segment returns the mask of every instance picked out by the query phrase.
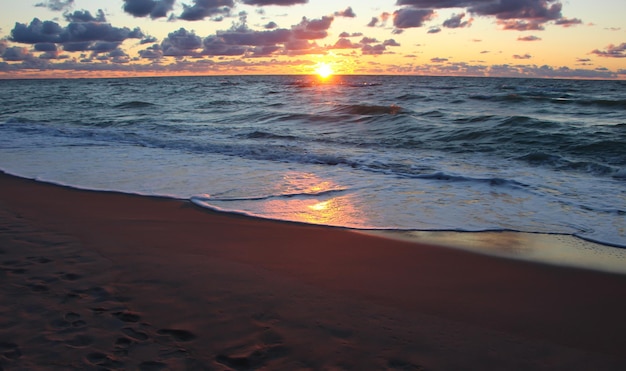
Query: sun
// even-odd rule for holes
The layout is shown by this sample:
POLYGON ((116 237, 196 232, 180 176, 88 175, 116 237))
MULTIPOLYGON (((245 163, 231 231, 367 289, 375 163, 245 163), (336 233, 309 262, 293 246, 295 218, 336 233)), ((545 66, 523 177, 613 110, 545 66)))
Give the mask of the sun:
POLYGON ((333 71, 330 65, 326 63, 319 63, 315 71, 316 74, 323 79, 325 79, 329 77, 333 74, 333 71))

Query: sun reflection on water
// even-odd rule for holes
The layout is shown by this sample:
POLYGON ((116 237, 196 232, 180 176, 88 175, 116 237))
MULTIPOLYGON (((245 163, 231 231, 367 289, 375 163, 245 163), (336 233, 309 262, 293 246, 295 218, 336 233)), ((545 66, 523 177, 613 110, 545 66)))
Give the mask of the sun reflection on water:
POLYGON ((323 179, 316 175, 308 173, 290 172, 283 177, 283 189, 296 192, 288 192, 294 196, 270 199, 265 201, 262 206, 262 214, 272 216, 279 219, 315 224, 345 226, 364 228, 369 227, 369 222, 363 211, 358 209, 353 201, 355 195, 340 185, 330 180, 323 179))

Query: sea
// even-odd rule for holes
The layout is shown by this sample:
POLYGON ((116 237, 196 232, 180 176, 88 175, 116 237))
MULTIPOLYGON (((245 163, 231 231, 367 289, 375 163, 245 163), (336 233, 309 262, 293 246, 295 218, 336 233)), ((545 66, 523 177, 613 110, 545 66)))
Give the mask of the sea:
MULTIPOLYGON (((626 81, 598 81, 496 78, 400 76, 335 76, 325 79, 314 76, 207 76, 183 77, 83 79, 0 80, 0 169, 10 174, 84 189, 101 190, 187 199, 204 208, 265 218, 316 224, 416 237, 459 235, 462 242, 485 236, 492 253, 499 241, 545 239, 535 250, 549 251, 556 241, 567 241, 553 260, 557 263, 575 249, 587 251, 581 266, 589 264, 589 256, 600 255, 626 273, 626 81)), ((511 243, 496 250, 510 253, 511 243)))

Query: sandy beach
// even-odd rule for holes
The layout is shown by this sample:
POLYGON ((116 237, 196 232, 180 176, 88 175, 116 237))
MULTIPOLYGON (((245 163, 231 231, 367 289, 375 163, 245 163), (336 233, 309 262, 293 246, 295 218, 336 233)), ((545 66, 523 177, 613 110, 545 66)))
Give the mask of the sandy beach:
POLYGON ((382 238, 340 229, 270 221, 207 211, 185 201, 114 193, 76 190, 0 174, 0 370, 69 370, 74 369, 169 370, 626 370, 626 276, 491 257, 454 249, 382 238))

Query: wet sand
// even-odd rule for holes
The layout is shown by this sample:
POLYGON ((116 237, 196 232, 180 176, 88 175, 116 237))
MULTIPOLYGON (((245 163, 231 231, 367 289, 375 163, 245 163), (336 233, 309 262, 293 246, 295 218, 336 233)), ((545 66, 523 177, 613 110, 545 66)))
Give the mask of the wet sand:
POLYGON ((4 369, 44 369, 243 370, 256 369, 279 370, 473 370, 626 370, 626 317, 626 276, 480 255, 461 250, 388 239, 340 229, 277 222, 207 211, 185 201, 105 192, 81 191, 0 174, 0 366, 4 369))

